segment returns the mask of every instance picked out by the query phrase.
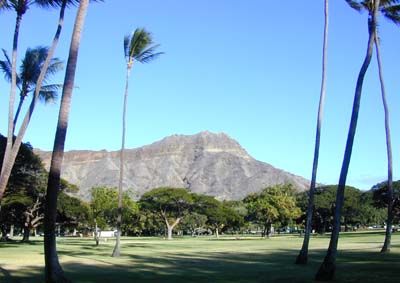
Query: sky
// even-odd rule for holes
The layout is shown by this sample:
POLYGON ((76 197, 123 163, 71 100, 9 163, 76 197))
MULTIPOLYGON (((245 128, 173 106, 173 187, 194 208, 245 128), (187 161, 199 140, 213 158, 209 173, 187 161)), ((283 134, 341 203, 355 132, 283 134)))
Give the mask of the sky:
MULTIPOLYGON (((136 148, 151 143, 173 134, 195 134, 201 131, 223 132, 235 139, 255 158, 310 180, 314 147, 317 110, 320 90, 323 25, 323 1, 207 0, 149 0, 143 1, 111 0, 90 4, 82 39, 65 150, 119 150, 121 143, 121 124, 126 65, 123 50, 123 37, 138 27, 143 27, 152 33, 155 42, 161 44, 158 50, 166 53, 149 64, 135 64, 131 75, 128 102, 126 148, 136 148)), ((350 9, 344 1, 330 1, 327 95, 322 129, 320 158, 317 181, 323 184, 334 184, 338 182, 350 118, 356 80, 367 48, 367 15, 350 9)), ((375 56, 365 78, 358 126, 347 183, 365 190, 388 177, 383 110, 375 56)), ((379 27, 386 88, 391 115, 394 179, 399 179, 400 135, 400 98, 399 61, 400 29, 381 17, 379 27)), ((58 10, 42 10, 32 7, 23 18, 21 26, 18 65, 28 47, 50 45, 58 19, 58 10)), ((52 150, 59 107, 58 103, 38 106, 24 139, 36 148, 52 150)), ((15 12, 3 10, 0 14, 0 47, 10 52, 15 22, 15 12)), ((65 23, 56 56, 66 62, 76 8, 67 10, 65 23)), ((0 132, 4 135, 7 131, 9 84, 0 76, 0 132)), ((53 76, 52 83, 63 83, 64 73, 53 76)))

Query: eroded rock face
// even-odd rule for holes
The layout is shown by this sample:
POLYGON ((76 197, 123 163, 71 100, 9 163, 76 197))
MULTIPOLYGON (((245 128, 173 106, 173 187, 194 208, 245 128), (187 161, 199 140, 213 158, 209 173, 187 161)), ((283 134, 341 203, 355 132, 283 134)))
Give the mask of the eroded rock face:
MULTIPOLYGON (((310 182, 303 178, 273 167, 266 163, 255 160, 234 140, 223 133, 202 132, 195 135, 176 135, 168 137, 152 144, 135 149, 129 149, 125 151, 125 167, 124 188, 133 190, 138 197, 153 188, 165 186, 187 188, 193 192, 215 196, 220 199, 236 200, 241 199, 250 193, 257 192, 269 185, 285 183, 291 183, 299 190, 307 189, 310 182)), ((90 189, 95 186, 107 186, 114 187, 118 186, 119 168, 119 151, 110 152, 104 151, 71 151, 65 153, 62 177, 80 188, 78 196, 84 199, 89 199, 90 189)), ((51 153, 37 150, 47 168, 49 167, 51 153)))

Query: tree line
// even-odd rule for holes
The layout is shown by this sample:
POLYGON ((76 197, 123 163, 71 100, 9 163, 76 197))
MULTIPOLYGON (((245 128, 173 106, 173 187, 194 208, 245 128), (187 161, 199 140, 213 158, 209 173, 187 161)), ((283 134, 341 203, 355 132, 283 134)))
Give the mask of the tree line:
MULTIPOLYGON (((257 234, 263 237, 270 237, 273 233, 292 232, 303 234, 306 216, 308 192, 299 192, 290 184, 276 185, 265 188, 259 192, 248 195, 244 199, 235 201, 219 200, 212 196, 197 194, 183 188, 156 188, 145 193, 136 201, 133 197, 134 193, 128 190, 122 194, 122 210, 119 210, 119 193, 117 188, 103 187, 95 187, 90 190, 90 201, 83 201, 73 196, 78 191, 77 187, 62 179, 62 186, 57 205, 56 232, 60 235, 79 236, 96 236, 99 230, 116 230, 119 211, 121 215, 120 229, 123 236, 161 236, 171 240, 174 235, 214 235, 218 238, 222 233, 232 235, 257 234)), ((0 213, 2 240, 9 240, 7 236, 13 229, 13 234, 22 234, 22 241, 29 241, 29 235, 43 233, 43 224, 45 196, 45 186, 48 173, 43 167, 40 158, 33 153, 32 146, 23 143, 11 175, 9 186, 4 197, 0 213)), ((384 227, 386 219, 385 209, 388 200, 387 191, 387 184, 383 182, 375 186, 372 190, 364 192, 352 187, 347 187, 341 222, 343 231, 352 231, 369 227, 384 227)), ((332 231, 337 186, 320 186, 316 188, 312 221, 312 231, 321 234, 332 231)), ((400 180, 394 183, 397 198, 394 223, 399 223, 400 215, 400 180)), ((6 138, 0 135, 0 158, 5 154, 6 138)))

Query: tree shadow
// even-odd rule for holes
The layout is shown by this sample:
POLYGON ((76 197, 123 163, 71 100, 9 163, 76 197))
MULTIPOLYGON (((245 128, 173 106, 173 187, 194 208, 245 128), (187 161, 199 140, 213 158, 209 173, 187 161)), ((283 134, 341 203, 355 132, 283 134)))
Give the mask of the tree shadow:
MULTIPOLYGON (((265 253, 255 252, 235 252, 233 247, 231 252, 208 251, 193 253, 177 252, 164 252, 141 255, 130 254, 117 258, 111 258, 109 248, 101 251, 105 253, 105 256, 89 248, 76 251, 63 251, 59 254, 70 257, 63 265, 66 274, 74 282, 80 283, 131 282, 172 282, 176 283, 191 282, 250 282, 260 283, 287 282, 301 283, 312 282, 316 271, 325 254, 325 250, 310 250, 309 265, 295 265, 294 260, 298 251, 282 249, 278 251, 265 253)), ((400 278, 400 263, 398 253, 386 254, 381 254, 377 251, 358 251, 340 252, 337 264, 337 276, 335 282, 343 282, 347 283, 354 282, 395 282, 396 278, 400 278)), ((7 270, 1 269, 2 275, 0 282, 36 283, 43 282, 42 270, 36 266, 25 267, 23 275, 13 276, 7 270)))

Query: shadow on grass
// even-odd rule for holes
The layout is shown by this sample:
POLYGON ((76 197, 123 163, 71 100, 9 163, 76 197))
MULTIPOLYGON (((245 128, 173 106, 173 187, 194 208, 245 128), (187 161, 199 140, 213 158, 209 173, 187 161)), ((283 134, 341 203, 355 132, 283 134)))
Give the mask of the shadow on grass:
MULTIPOLYGON (((107 256, 99 255, 99 250, 87 249, 71 252, 60 252, 60 254, 73 258, 62 265, 67 275, 73 282, 84 283, 127 282, 172 282, 176 283, 185 282, 258 282, 262 283, 279 282, 313 282, 314 275, 325 253, 325 250, 314 250, 310 252, 309 264, 305 266, 293 264, 297 252, 293 250, 281 250, 267 254, 251 252, 213 252, 183 253, 161 252, 156 255, 125 255, 119 258, 111 258, 109 248, 102 249, 107 256)), ((339 254, 337 269, 337 279, 333 282, 395 282, 400 276, 400 262, 398 254, 381 254, 377 251, 346 251, 339 254)), ((24 272, 18 271, 18 276, 13 275, 14 272, 0 268, 0 282, 15 283, 34 283, 43 282, 43 271, 33 266, 24 268, 24 272)))

